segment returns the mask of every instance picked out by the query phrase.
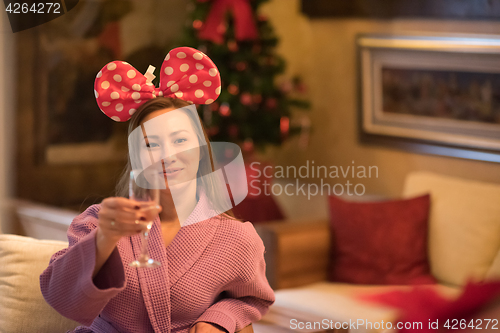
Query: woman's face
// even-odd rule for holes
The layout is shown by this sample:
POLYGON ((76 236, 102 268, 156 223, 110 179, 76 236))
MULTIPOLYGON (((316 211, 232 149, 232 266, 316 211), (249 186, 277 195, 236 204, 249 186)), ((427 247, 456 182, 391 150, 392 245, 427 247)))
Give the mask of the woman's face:
POLYGON ((147 115, 143 120, 141 125, 144 141, 141 145, 140 152, 141 165, 146 166, 150 165, 164 181, 167 188, 196 179, 199 166, 200 156, 200 144, 196 133, 192 123, 189 117, 185 112, 178 109, 170 108, 155 111, 147 115))

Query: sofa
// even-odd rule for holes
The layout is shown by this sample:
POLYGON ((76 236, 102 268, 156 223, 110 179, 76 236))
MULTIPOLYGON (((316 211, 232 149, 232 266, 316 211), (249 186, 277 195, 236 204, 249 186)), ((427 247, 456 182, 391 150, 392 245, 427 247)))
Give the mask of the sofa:
MULTIPOLYGON (((397 291, 410 291, 415 287, 411 285, 373 285, 328 281, 328 272, 330 260, 330 250, 334 245, 328 217, 280 221, 257 226, 257 230, 265 244, 268 280, 276 292, 276 301, 263 321, 275 326, 297 332, 328 332, 328 330, 309 329, 303 324, 301 329, 296 323, 319 322, 325 319, 334 322, 346 322, 362 319, 368 322, 394 321, 401 313, 397 308, 365 301, 359 297, 397 291)), ((428 221, 428 256, 430 271, 439 283, 418 286, 423 289, 431 289, 446 299, 453 300, 459 297, 467 281, 494 281, 500 278, 500 185, 462 179, 428 172, 413 172, 406 177, 402 197, 408 198, 430 193, 430 209, 428 221)), ((500 298, 490 314, 500 319, 500 298)), ((362 326, 350 331, 383 331, 372 327, 362 326)), ((323 198, 326 206, 327 198, 323 198)))

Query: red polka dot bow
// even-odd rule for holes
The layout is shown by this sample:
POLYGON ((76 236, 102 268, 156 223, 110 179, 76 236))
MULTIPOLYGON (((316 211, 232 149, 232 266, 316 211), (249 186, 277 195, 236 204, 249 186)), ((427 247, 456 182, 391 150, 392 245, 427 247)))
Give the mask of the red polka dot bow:
POLYGON ((187 47, 181 47, 171 50, 166 56, 161 68, 159 89, 151 83, 155 76, 153 75, 154 67, 150 66, 147 72, 143 75, 127 62, 115 61, 109 63, 101 69, 97 75, 94 86, 94 91, 98 105, 102 112, 115 121, 123 122, 129 120, 138 107, 147 101, 158 96, 174 97, 197 104, 211 104, 221 93, 221 82, 218 70, 214 63, 203 53, 195 49, 187 47))

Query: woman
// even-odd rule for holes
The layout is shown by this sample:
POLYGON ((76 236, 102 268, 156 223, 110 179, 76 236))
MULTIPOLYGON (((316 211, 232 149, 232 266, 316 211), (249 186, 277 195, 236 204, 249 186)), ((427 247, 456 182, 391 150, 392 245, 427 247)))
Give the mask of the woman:
MULTIPOLYGON (((74 332, 181 332, 198 333, 235 332, 260 319, 274 301, 274 294, 265 277, 264 245, 250 222, 243 223, 224 213, 214 214, 209 212, 220 212, 220 205, 210 200, 218 195, 212 190, 209 174, 202 169, 211 164, 210 146, 200 121, 187 111, 191 102, 171 97, 182 88, 183 97, 196 103, 212 101, 218 96, 210 96, 214 88, 218 95, 220 91, 220 81, 209 91, 199 92, 200 88, 192 83, 194 74, 206 88, 206 78, 218 79, 213 75, 215 66, 207 57, 195 49, 179 48, 171 51, 164 62, 161 73, 170 73, 168 78, 161 77, 160 88, 151 87, 149 75, 136 77, 127 64, 109 63, 98 75, 96 95, 100 109, 113 119, 124 115, 113 113, 126 111, 133 115, 129 128, 129 135, 138 128, 145 129, 143 139, 151 152, 160 146, 173 146, 190 141, 192 145, 181 148, 174 154, 168 152, 161 159, 167 188, 161 190, 159 216, 154 222, 149 234, 149 254, 162 264, 158 269, 134 268, 127 265, 140 255, 142 226, 136 223, 142 216, 137 202, 123 197, 106 198, 100 205, 93 205, 73 221, 68 231, 69 247, 54 254, 49 265, 40 277, 41 290, 47 302, 63 315, 84 324, 74 332), (166 124, 163 138, 148 135, 149 124, 166 124), (177 204, 174 192, 180 189, 186 199, 177 204), (140 96, 129 93, 140 84, 140 96), (169 58, 182 59, 182 64, 172 63, 169 58), (125 85, 125 74, 135 79, 125 85), (141 103, 135 112, 131 111, 140 98, 141 103), (183 71, 187 65, 198 72, 183 71), (123 71, 115 71, 124 65, 123 71), (116 91, 122 91, 116 99, 116 91), (182 137, 174 136, 182 132, 182 137)), ((129 140, 130 168, 136 163, 133 139, 129 140)), ((122 192, 127 181, 123 180, 118 187, 122 192)), ((150 159, 151 165, 159 161, 154 158, 150 159)), ((146 162, 139 157, 143 167, 146 162)))

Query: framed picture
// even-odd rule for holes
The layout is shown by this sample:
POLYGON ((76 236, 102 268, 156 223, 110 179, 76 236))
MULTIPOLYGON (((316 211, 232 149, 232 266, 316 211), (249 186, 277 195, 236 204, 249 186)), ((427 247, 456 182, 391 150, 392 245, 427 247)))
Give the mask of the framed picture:
POLYGON ((496 162, 500 162, 500 38, 491 36, 441 37, 360 35, 357 39, 359 62, 359 79, 360 105, 359 124, 361 141, 367 143, 386 144, 419 152, 482 160, 496 162))

